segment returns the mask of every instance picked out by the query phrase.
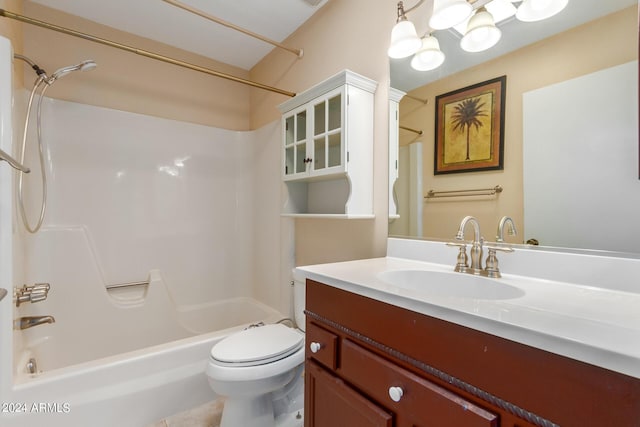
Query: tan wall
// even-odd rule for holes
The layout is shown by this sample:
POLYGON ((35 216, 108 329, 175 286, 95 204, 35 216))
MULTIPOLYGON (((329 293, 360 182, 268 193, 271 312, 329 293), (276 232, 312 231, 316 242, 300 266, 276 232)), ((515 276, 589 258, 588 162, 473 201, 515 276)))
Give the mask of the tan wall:
MULTIPOLYGON (((47 95, 55 98, 172 119, 236 130, 249 130, 250 92, 247 86, 173 65, 160 62, 131 53, 23 23, 24 35, 24 49, 19 49, 50 74, 60 67, 75 64, 85 59, 94 59, 98 64, 98 68, 88 73, 76 73, 59 81, 48 90, 47 95)), ((154 52, 244 78, 248 77, 248 71, 234 67, 160 43, 107 27, 93 22, 25 1, 24 15, 132 46, 154 52)), ((26 87, 30 88, 35 76, 29 68, 24 66, 26 87)))
MULTIPOLYGON (((331 0, 300 29, 285 41, 288 46, 305 49, 302 60, 289 53, 280 50, 274 51, 251 70, 251 79, 296 92, 300 92, 346 68, 377 81, 379 85, 375 98, 374 161, 374 206, 375 220, 342 220, 296 219, 295 240, 297 265, 381 256, 385 254, 386 249, 388 201, 387 159, 388 155, 388 94, 389 68, 386 53, 390 31, 394 23, 396 5, 394 1, 348 0, 331 0)), ((285 100, 283 96, 252 90, 252 105, 251 126, 255 128, 281 117, 276 106, 285 100)))
MULTIPOLYGON (((492 187, 498 184, 504 187, 504 192, 494 200, 474 201, 452 201, 448 198, 425 202, 423 216, 423 236, 449 239, 454 236, 461 219, 467 215, 474 215, 480 220, 486 239, 493 240, 495 227, 502 215, 512 216, 520 230, 520 236, 524 236, 523 219, 522 137, 523 133, 522 108, 523 93, 582 75, 637 59, 637 6, 625 10, 545 40, 510 54, 412 91, 411 95, 428 100, 428 105, 422 106, 410 99, 404 98, 401 102, 401 124, 424 131, 423 163, 424 189, 447 190, 492 187), (497 171, 433 176, 435 96, 502 75, 507 75, 505 126, 504 171, 497 171)), ((415 138, 406 132, 401 132, 401 144, 415 138)), ((508 240, 516 242, 522 239, 515 237, 508 240)))

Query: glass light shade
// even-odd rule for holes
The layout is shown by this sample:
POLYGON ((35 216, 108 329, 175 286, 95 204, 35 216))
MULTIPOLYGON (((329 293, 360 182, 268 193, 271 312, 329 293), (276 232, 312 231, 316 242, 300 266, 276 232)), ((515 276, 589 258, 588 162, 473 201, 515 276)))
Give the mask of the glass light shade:
POLYGON ((418 71, 428 71, 439 67, 445 61, 445 54, 440 49, 438 40, 434 36, 423 37, 421 47, 411 60, 411 67, 418 71))
POLYGON ((471 15, 473 8, 466 0, 434 0, 433 11, 429 21, 429 27, 435 30, 440 30, 450 28, 464 21, 471 15))
POLYGON ((404 58, 414 54, 421 47, 421 41, 417 34, 413 23, 407 20, 401 20, 392 29, 390 46, 388 50, 388 56, 392 58, 404 58))
POLYGON ((485 5, 486 10, 493 16, 494 22, 496 24, 511 17, 515 15, 517 11, 517 9, 510 0, 493 0, 485 5))
POLYGON ((468 52, 478 52, 486 50, 495 45, 501 39, 501 30, 496 27, 492 15, 481 7, 469 21, 468 27, 466 32, 460 43, 461 48, 468 52))
POLYGON ((524 0, 516 12, 516 18, 521 21, 528 22, 532 22, 547 19, 563 10, 567 5, 569 0, 524 0))
MULTIPOLYGON (((485 9, 491 14, 494 20, 494 25, 515 15, 517 10, 512 2, 519 2, 522 0, 492 0, 485 5, 485 9)), ((470 17, 454 27, 457 32, 462 35, 466 33, 470 17)))

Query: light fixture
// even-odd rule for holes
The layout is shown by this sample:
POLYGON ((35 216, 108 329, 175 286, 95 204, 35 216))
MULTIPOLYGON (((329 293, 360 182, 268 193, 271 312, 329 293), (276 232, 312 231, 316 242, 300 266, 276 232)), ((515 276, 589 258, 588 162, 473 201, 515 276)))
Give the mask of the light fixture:
POLYGON ((462 22, 468 18, 473 11, 472 5, 465 0, 434 0, 432 16, 429 21, 429 25, 433 30, 438 30, 450 28, 462 22))
POLYGON ((421 41, 416 32, 415 26, 406 17, 404 10, 403 2, 399 0, 397 7, 397 22, 392 30, 391 37, 391 42, 388 51, 388 56, 392 58, 404 58, 414 54, 421 46, 421 41))
POLYGON ((546 19, 562 11, 567 5, 569 0, 524 0, 516 12, 516 18, 521 21, 528 22, 532 22, 546 19))
MULTIPOLYGON (((506 22, 515 15, 518 20, 528 22, 546 19, 562 11, 570 0, 433 0, 433 12, 428 24, 432 31, 453 28, 463 36, 459 44, 463 50, 469 52, 480 52, 488 49, 497 44, 503 34, 496 24, 500 22, 506 22), (517 10, 514 4, 520 4, 517 10)), ((412 68, 419 71, 428 71, 439 67, 445 61, 445 55, 440 49, 438 40, 431 34, 420 39, 412 22, 405 15, 420 6, 426 0, 418 0, 415 5, 405 11, 403 1, 397 2, 397 21, 392 30, 391 41, 387 55, 392 58, 404 58, 414 55, 411 61, 412 68)))
POLYGON ((421 39, 421 47, 411 60, 411 67, 418 71, 427 71, 432 70, 442 65, 445 59, 445 54, 440 49, 438 40, 434 36, 430 35, 421 39))
POLYGON ((492 15, 482 6, 469 21, 466 33, 460 43, 461 48, 468 52, 479 52, 488 49, 496 44, 501 39, 501 30, 496 27, 492 15))

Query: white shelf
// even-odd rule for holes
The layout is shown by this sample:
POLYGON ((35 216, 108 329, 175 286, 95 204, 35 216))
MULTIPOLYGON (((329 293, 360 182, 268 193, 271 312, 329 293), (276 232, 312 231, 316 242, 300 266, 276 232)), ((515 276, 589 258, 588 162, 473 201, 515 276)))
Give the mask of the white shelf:
POLYGON ((372 215, 359 215, 337 214, 288 214, 284 213, 280 215, 283 217, 300 218, 332 219, 374 219, 376 215, 370 214, 372 215))

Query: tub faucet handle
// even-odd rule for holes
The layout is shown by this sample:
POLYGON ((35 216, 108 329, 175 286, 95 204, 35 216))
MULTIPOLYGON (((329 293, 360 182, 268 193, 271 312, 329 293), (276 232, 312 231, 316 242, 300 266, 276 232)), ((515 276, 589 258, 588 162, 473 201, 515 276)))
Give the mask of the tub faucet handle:
POLYGON ((36 292, 32 292, 30 295, 30 299, 28 300, 32 303, 34 303, 46 300, 48 296, 48 293, 44 291, 38 291, 36 292))
POLYGON ((20 288, 15 288, 14 292, 16 303, 16 307, 18 307, 23 303, 28 302, 33 303, 42 301, 47 299, 50 288, 50 283, 37 283, 30 286, 24 285, 20 288))

